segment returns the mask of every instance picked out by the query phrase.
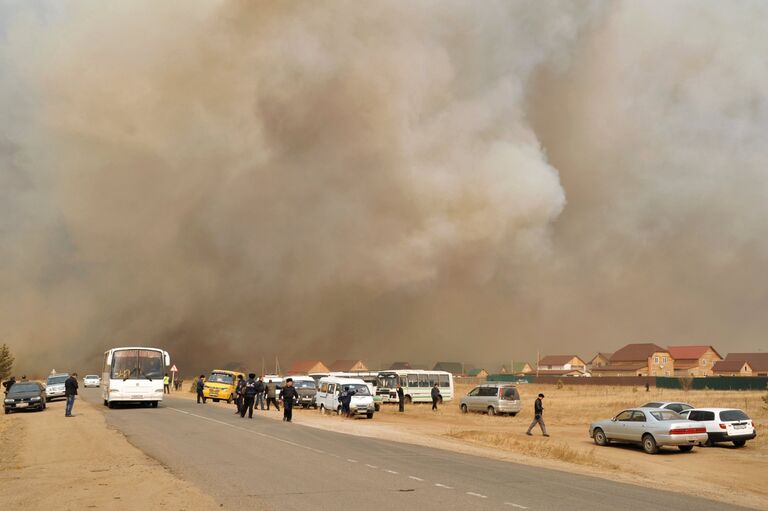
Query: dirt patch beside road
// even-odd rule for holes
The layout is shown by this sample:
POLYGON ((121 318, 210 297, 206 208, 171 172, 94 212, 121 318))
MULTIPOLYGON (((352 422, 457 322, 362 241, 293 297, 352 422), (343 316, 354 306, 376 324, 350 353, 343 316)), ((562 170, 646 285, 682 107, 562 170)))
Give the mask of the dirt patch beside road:
MULTIPOLYGON (((399 414, 394 406, 387 405, 371 420, 348 420, 310 410, 295 410, 294 421, 309 426, 357 435, 415 444, 600 477, 699 496, 768 511, 768 488, 765 484, 765 475, 768 471, 768 411, 763 408, 761 397, 765 392, 723 391, 677 391, 665 389, 652 389, 648 392, 630 387, 568 387, 519 385, 524 407, 517 417, 490 416, 478 414, 461 414, 457 399, 444 405, 434 413, 427 404, 407 406, 405 414, 399 414), (728 444, 712 448, 696 448, 692 453, 681 453, 676 449, 666 448, 658 455, 652 456, 633 446, 596 447, 588 435, 588 425, 592 420, 611 417, 621 409, 640 405, 652 400, 683 401, 698 406, 738 407, 745 410, 758 425, 758 437, 739 450, 728 444), (542 438, 537 428, 533 438, 524 434, 532 418, 533 402, 538 391, 545 393, 545 418, 552 438, 542 438)), ((255 413, 278 420, 283 414, 273 411, 255 413)), ((471 387, 457 386, 457 396, 464 395, 471 387)), ((194 394, 176 393, 185 397, 194 398, 194 394)), ((207 406, 228 406, 209 402, 207 406)))
POLYGON ((190 511, 220 509, 214 501, 195 487, 179 479, 158 463, 135 448, 118 432, 108 428, 101 413, 83 400, 77 400, 73 418, 64 418, 64 402, 58 401, 50 404, 45 412, 29 412, 4 415, 0 419, 0 492, 3 510, 68 510, 101 509, 133 511, 143 509, 186 510, 190 511))

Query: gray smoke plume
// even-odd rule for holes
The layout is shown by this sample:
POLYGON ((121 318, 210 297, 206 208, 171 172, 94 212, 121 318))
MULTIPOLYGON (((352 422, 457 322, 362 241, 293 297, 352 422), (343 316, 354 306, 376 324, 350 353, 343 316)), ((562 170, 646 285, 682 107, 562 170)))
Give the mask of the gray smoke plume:
POLYGON ((498 361, 534 357, 536 349, 583 354, 634 340, 711 342, 723 349, 752 349, 762 338, 767 293, 758 276, 767 258, 765 209, 768 118, 765 22, 768 16, 762 3, 442 2, 145 2, 8 4, 3 17, 0 59, 0 338, 10 344, 23 368, 94 364, 109 346, 140 343, 166 346, 181 367, 201 369, 235 360, 255 367, 262 358, 341 358, 498 361))

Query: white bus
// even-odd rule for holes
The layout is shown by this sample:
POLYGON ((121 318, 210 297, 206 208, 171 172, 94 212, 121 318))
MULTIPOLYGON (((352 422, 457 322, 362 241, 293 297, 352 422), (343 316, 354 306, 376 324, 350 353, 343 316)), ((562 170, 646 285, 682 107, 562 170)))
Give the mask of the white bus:
POLYGON ((121 347, 108 350, 104 355, 104 365, 101 383, 102 394, 104 405, 112 408, 117 402, 138 402, 156 407, 163 398, 163 380, 166 369, 170 364, 170 358, 169 353, 159 348, 147 347, 121 347))
POLYGON ((438 384, 443 401, 449 401, 453 399, 454 393, 454 382, 452 373, 443 371, 409 370, 392 370, 382 371, 378 373, 379 384, 377 390, 377 394, 382 397, 384 402, 398 402, 396 384, 399 383, 403 389, 405 401, 406 403, 419 402, 431 402, 431 390, 434 385, 438 384))

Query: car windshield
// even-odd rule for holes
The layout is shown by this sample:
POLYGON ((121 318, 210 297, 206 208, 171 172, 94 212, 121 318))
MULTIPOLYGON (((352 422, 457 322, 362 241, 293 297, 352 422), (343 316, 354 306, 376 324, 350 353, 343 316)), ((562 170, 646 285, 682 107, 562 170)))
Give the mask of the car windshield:
POLYGON ((96 375, 87 375, 86 374, 85 379, 96 379, 99 377, 96 375))
POLYGON ((235 376, 231 374, 213 372, 215 373, 211 373, 207 381, 210 383, 220 383, 229 385, 233 383, 235 376))
POLYGON ((145 379, 162 378, 164 363, 161 351, 153 350, 131 349, 115 351, 113 354, 111 378, 116 379, 145 379))
POLYGON ((70 376, 66 375, 58 375, 56 376, 52 376, 47 378, 47 384, 50 385, 57 384, 61 384, 65 382, 68 378, 70 376))
POLYGON ((31 392, 39 391, 40 389, 39 385, 35 383, 15 383, 11 388, 8 394, 14 394, 18 393, 31 392))
POLYGON ((743 411, 739 410, 728 410, 720 412, 720 416, 721 420, 725 422, 736 421, 749 420, 749 418, 743 411))
POLYGON ((316 388, 316 385, 314 381, 304 380, 294 380, 294 386, 297 388, 301 388, 312 389, 316 388))
POLYGON ((370 395, 369 389, 367 385, 357 384, 346 384, 342 386, 342 390, 353 391, 357 395, 361 395, 363 396, 370 395))
POLYGON ((663 410, 661 411, 654 411, 650 412, 653 417, 658 421, 684 420, 682 416, 675 412, 671 410, 663 410))

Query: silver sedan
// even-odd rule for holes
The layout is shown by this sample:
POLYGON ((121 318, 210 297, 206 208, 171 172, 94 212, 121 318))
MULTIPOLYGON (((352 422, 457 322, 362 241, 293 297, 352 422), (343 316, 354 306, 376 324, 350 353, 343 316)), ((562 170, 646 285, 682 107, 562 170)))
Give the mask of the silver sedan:
POLYGON ((590 425, 589 434, 597 445, 605 446, 613 442, 640 444, 647 453, 656 454, 660 446, 677 446, 680 451, 687 452, 692 450, 695 444, 706 441, 707 437, 706 430, 702 425, 685 419, 674 411, 656 408, 638 408, 624 410, 612 418, 594 422, 590 425))

